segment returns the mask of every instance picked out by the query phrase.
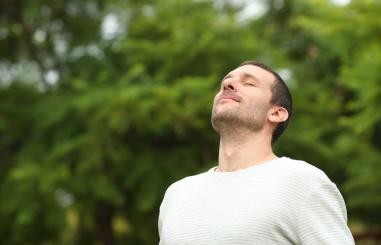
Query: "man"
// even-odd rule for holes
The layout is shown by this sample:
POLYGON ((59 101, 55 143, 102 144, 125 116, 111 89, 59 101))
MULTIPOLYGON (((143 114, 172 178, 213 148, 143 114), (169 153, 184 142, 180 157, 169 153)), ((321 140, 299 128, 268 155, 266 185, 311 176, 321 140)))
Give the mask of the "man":
POLYGON ((285 157, 278 158, 273 152, 272 145, 286 128, 292 112, 291 96, 287 87, 278 74, 263 64, 248 60, 223 78, 220 91, 215 95, 211 120, 213 127, 220 135, 219 158, 218 166, 204 173, 185 178, 173 184, 168 188, 160 208, 159 225, 160 245, 183 245, 187 244, 202 245, 290 244, 325 245, 355 244, 347 225, 346 208, 342 197, 335 184, 320 170, 310 164, 285 157))

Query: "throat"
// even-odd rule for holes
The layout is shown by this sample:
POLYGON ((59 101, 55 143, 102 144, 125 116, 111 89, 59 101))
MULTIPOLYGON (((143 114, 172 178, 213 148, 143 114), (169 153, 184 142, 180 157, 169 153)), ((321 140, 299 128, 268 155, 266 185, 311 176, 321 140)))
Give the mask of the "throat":
POLYGON ((249 135, 243 136, 242 135, 238 137, 232 137, 226 138, 225 136, 220 138, 219 157, 219 165, 216 171, 226 171, 228 172, 235 171, 256 165, 277 158, 277 157, 273 152, 271 146, 271 140, 266 140, 266 138, 261 137, 253 135, 249 135))

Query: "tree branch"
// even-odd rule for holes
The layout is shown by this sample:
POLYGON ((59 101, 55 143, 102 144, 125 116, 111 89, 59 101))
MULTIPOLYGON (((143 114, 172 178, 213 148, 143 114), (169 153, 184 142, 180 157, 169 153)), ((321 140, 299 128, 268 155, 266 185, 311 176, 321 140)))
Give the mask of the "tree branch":
POLYGON ((44 75, 46 74, 47 70, 40 56, 39 55, 39 51, 35 44, 33 42, 33 35, 34 31, 30 25, 27 24, 21 12, 21 6, 19 2, 19 0, 11 0, 13 1, 9 1, 10 5, 11 13, 13 13, 14 20, 20 24, 22 28, 22 33, 29 52, 32 59, 36 62, 40 72, 40 77, 43 84, 47 89, 51 89, 51 85, 46 80, 44 75))

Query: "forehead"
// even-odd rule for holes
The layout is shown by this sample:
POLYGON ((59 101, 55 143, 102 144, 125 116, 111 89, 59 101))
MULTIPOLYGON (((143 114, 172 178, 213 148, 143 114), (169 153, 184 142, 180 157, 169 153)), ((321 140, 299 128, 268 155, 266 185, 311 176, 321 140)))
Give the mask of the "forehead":
POLYGON ((243 65, 231 71, 229 74, 235 76, 240 76, 245 74, 249 74, 258 79, 260 83, 267 84, 271 86, 273 85, 275 81, 275 77, 273 74, 266 70, 260 67, 253 65, 243 65))

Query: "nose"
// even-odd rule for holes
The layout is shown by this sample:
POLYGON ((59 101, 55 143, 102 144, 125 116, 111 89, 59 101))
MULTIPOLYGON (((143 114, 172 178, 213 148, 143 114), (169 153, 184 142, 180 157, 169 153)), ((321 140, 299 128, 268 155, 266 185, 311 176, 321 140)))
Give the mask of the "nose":
POLYGON ((232 91, 236 91, 236 87, 234 79, 230 78, 229 79, 225 79, 223 82, 223 91, 229 90, 232 91))

